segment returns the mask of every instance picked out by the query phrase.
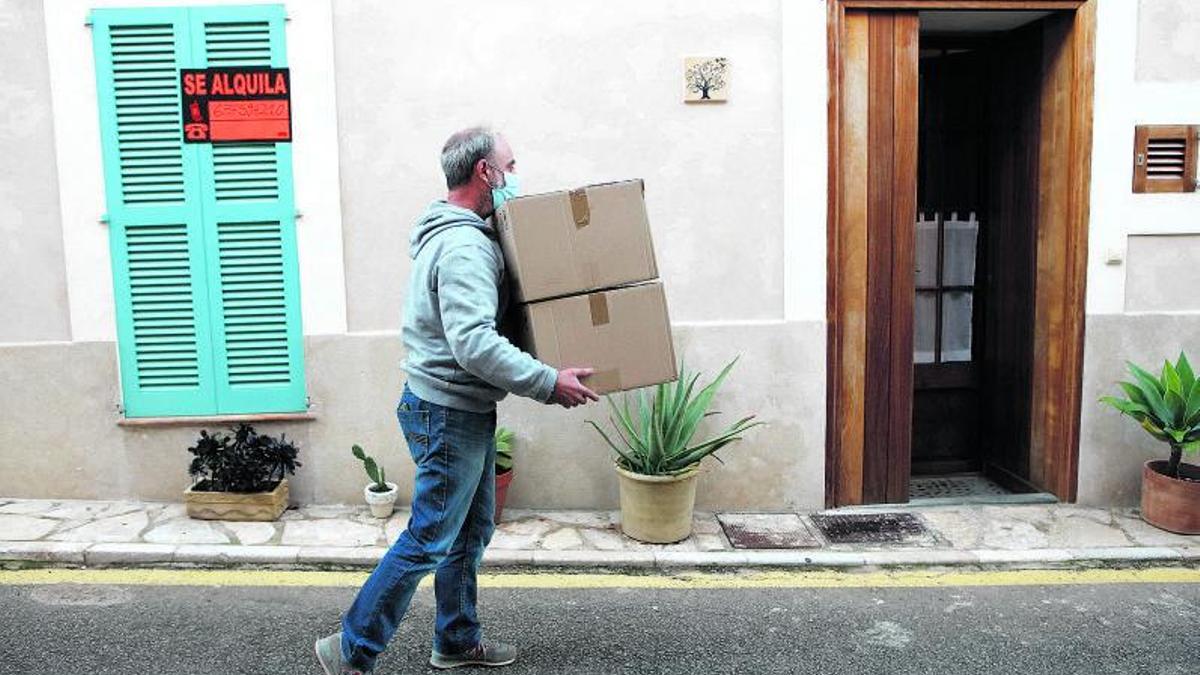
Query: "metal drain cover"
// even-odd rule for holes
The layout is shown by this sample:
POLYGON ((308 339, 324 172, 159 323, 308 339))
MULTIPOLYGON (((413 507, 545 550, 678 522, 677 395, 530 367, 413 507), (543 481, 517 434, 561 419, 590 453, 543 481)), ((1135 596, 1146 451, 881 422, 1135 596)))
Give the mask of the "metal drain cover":
POLYGON ((719 513, 717 518, 732 546, 741 549, 793 549, 818 547, 822 544, 811 532, 799 515, 792 513, 766 514, 750 513, 719 513))
POLYGON ((815 514, 811 518, 831 544, 877 543, 902 543, 926 537, 928 532, 923 523, 914 513, 815 514))

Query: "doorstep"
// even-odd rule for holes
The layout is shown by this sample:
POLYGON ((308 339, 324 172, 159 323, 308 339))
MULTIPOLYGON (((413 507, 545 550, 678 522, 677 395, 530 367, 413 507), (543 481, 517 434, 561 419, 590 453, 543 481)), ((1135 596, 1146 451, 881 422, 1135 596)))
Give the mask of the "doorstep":
MULTIPOLYGON (((488 569, 547 567, 585 570, 723 568, 847 568, 933 566, 1045 566, 1159 563, 1200 564, 1200 537, 1167 533, 1142 522, 1135 509, 1085 507, 1066 504, 941 504, 924 506, 911 504, 894 510, 917 515, 927 532, 899 543, 833 544, 816 527, 810 513, 788 514, 783 518, 731 518, 726 521, 794 524, 798 518, 812 535, 804 548, 744 549, 733 547, 715 513, 696 513, 691 537, 673 545, 653 545, 633 541, 619 533, 619 512, 507 509, 483 560, 488 569)), ((0 562, 8 565, 135 566, 278 566, 306 569, 372 569, 406 525, 408 513, 400 509, 387 519, 373 519, 365 505, 315 505, 289 508, 278 521, 263 523, 189 520, 181 503, 0 498, 0 562)), ((785 543, 796 538, 762 536, 754 541, 785 543)), ((821 513, 847 513, 846 508, 821 513)))

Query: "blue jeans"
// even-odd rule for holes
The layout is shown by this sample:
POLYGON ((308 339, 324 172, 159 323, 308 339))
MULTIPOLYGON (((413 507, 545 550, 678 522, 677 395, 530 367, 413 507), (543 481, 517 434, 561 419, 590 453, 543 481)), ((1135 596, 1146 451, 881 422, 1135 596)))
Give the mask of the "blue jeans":
POLYGON ((411 514, 407 526, 373 571, 342 619, 342 652, 346 663, 368 671, 391 639, 408 608, 420 579, 435 569, 436 627, 433 648, 448 655, 473 648, 482 638, 476 612, 477 568, 494 530, 495 472, 495 413, 474 413, 437 405, 418 398, 405 386, 396 414, 416 467, 411 514))

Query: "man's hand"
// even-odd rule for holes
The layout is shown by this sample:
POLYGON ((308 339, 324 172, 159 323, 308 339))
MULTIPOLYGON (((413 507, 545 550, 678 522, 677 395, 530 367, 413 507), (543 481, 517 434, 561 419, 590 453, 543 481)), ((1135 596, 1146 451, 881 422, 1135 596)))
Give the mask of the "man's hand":
POLYGON ((599 401, 598 395, 580 382, 580 378, 591 376, 595 370, 591 368, 566 368, 559 371, 553 393, 551 397, 551 402, 557 403, 565 408, 571 408, 585 403, 589 400, 599 401))

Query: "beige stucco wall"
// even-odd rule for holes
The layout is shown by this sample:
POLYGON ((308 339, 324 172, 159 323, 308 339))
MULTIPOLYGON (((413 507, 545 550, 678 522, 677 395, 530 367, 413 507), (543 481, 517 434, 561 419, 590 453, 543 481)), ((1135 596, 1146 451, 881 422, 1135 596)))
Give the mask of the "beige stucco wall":
MULTIPOLYGON (((815 508, 823 502, 824 454, 824 24, 821 3, 696 1, 687 3, 553 2, 388 3, 347 0, 289 0, 289 47, 312 92, 333 92, 337 124, 309 121, 296 157, 308 187, 298 185, 308 381, 317 421, 260 427, 298 439, 303 466, 294 480, 295 502, 358 502, 364 480, 348 449, 356 441, 384 460, 407 493, 412 473, 393 415, 401 380, 400 312, 407 275, 406 241, 409 224, 426 202, 443 192, 436 154, 454 128, 488 121, 509 134, 529 191, 624 177, 642 176, 680 354, 711 372, 739 352, 743 357, 717 405, 729 415, 755 412, 768 422, 704 476, 698 499, 704 508, 815 508), (727 55, 733 67, 731 101, 696 107, 680 102, 683 56, 727 55), (338 171, 316 170, 313 158, 337 156, 338 171), (332 42, 332 72, 318 49, 320 35, 332 42)), ((50 71, 63 74, 48 84, 44 12, 40 4, 0 0, 0 54, 8 65, 0 79, 10 93, 0 105, 0 154, 22 160, 0 164, 1 315, 19 317, 0 328, 0 495, 178 499, 195 427, 135 429, 116 426, 119 394, 115 348, 104 319, 106 235, 96 222, 99 162, 56 163, 55 140, 66 131, 95 128, 94 110, 55 103, 53 92, 84 84, 93 74, 72 66, 87 52, 80 0, 68 3, 77 13, 54 21, 50 71)), ((1136 503, 1139 463, 1162 450, 1094 399, 1112 388, 1126 358, 1152 363, 1186 348, 1200 355, 1200 318, 1191 282, 1200 227, 1198 195, 1132 195, 1130 189, 1133 124, 1200 122, 1194 45, 1178 37, 1200 11, 1187 0, 1100 0, 1079 494, 1084 503, 1136 503)), ((604 447, 583 421, 604 412, 599 406, 569 412, 512 399, 501 404, 500 421, 518 432, 518 475, 510 496, 517 506, 608 507, 615 505, 615 483, 604 447)))
POLYGON ((783 317, 781 37, 780 4, 777 0, 668 2, 633 1, 560 3, 543 0, 520 2, 416 3, 340 0, 333 3, 349 322, 350 330, 397 330, 406 275, 408 226, 428 202, 446 192, 437 158, 444 140, 454 130, 484 121, 509 135, 527 193, 631 177, 645 178, 649 216, 672 317, 676 322, 778 319, 783 317), (682 59, 689 55, 727 56, 732 67, 731 100, 723 105, 683 104, 682 59))
POLYGON ((1087 308, 1080 432, 1078 499, 1085 503, 1136 504, 1140 497, 1140 466, 1146 459, 1165 456, 1165 450, 1126 418, 1095 402, 1101 395, 1117 393, 1115 383, 1126 376, 1124 362, 1129 359, 1155 371, 1165 358, 1175 359, 1182 348, 1188 350, 1194 360, 1200 360, 1200 308, 1195 282, 1200 253, 1200 193, 1134 194, 1131 189, 1134 126, 1140 124, 1200 124, 1199 43, 1195 38, 1200 21, 1200 3, 1183 0, 1101 0, 1098 13, 1087 308))
POLYGON ((1172 234, 1168 235, 1137 235, 1129 236, 1125 307, 1132 312, 1161 312, 1200 311, 1200 234, 1172 234))
MULTIPOLYGON (((723 453, 728 464, 704 476, 699 503, 711 508, 813 508, 823 501, 824 322, 784 320, 784 245, 797 246, 797 233, 784 234, 781 7, 779 1, 673 3, 597 2, 575 5, 566 13, 554 2, 470 3, 455 10, 439 3, 335 2, 331 4, 338 149, 296 144, 298 172, 319 155, 338 159, 341 215, 334 224, 298 180, 299 231, 342 229, 347 331, 321 334, 342 319, 305 314, 306 375, 316 421, 259 425, 262 431, 286 433, 300 442, 302 467, 294 479, 294 502, 359 501, 364 477, 348 450, 355 441, 384 461, 407 492, 412 472, 393 414, 401 380, 400 310, 408 269, 406 240, 409 224, 428 201, 444 193, 437 156, 446 135, 461 126, 488 121, 510 135, 528 192, 634 176, 646 179, 649 211, 681 356, 712 372, 739 353, 743 357, 717 404, 728 415, 755 413, 770 424, 723 453), (726 55, 733 64, 732 99, 723 105, 692 106, 681 103, 684 55, 726 55)), ((116 426, 120 399, 115 346, 100 327, 84 332, 71 342, 1 345, 0 448, 25 448, 0 453, 0 495, 178 499, 197 427, 133 428, 116 426), (45 377, 63 364, 70 364, 69 377, 45 377)), ((570 412, 516 399, 501 404, 501 422, 517 429, 520 456, 511 498, 515 506, 613 507, 617 496, 608 453, 583 420, 605 414, 600 406, 570 412)), ((57 89, 86 88, 93 74, 62 66, 82 59, 81 34, 56 13, 50 54, 59 60, 57 89)), ((289 46, 295 69, 309 73, 314 65, 301 58, 312 51, 321 2, 290 2, 289 46)), ((60 192, 50 182, 48 204, 60 197, 74 215, 95 212, 95 190, 60 192)), ((825 288, 813 283, 788 299, 805 314, 819 316, 825 288)), ((823 231, 823 213, 814 198, 804 214, 800 240, 823 231)), ((301 265, 314 268, 334 246, 317 251, 301 236, 301 265)), ((94 124, 93 113, 58 114, 55 119, 69 126, 94 124)), ((44 82, 36 104, 50 130, 51 96, 44 82)), ((95 188, 99 167, 89 163, 70 170, 95 188)), ((812 161, 823 149, 803 146, 804 172, 823 173, 812 161)), ((102 239, 70 240, 102 261, 102 239)), ((63 254, 47 251, 33 257, 37 264, 63 266, 63 254)), ((808 79, 823 72, 824 63, 793 62, 808 79)), ((823 103, 804 100, 805 119, 822 117, 823 103)), ((327 288, 304 278, 304 297, 327 288)), ((26 77, 35 83, 46 78, 44 66, 26 77)), ((822 24, 809 22, 803 30, 823 34, 822 24)))
POLYGON ((1147 81, 1179 82, 1200 81, 1200 4, 1192 0, 1139 0, 1138 33, 1138 43, 1136 63, 1136 76, 1138 80, 1147 81))
MULTIPOLYGON (((0 434, 0 495, 21 497, 122 498, 177 500, 189 481, 186 470, 199 427, 134 428, 118 426, 115 345, 79 342, 0 347, 0 410, 6 411, 0 434)), ((693 367, 715 370, 739 353, 743 355, 717 405, 725 420, 756 412, 767 424, 721 453, 726 465, 711 463, 700 487, 699 504, 711 508, 756 508, 770 510, 819 507, 823 498, 823 353, 824 327, 816 323, 762 324, 735 326, 685 327, 675 331, 679 353, 693 367)), ((307 375, 316 421, 258 424, 258 431, 286 435, 299 443, 301 467, 291 480, 293 503, 359 502, 366 477, 349 447, 357 442, 386 466, 389 477, 400 485, 403 500, 412 492, 412 465, 400 435, 394 411, 399 394, 401 347, 393 335, 307 336, 307 375)), ((517 432, 516 473, 509 498, 514 506, 569 508, 616 508, 616 483, 605 446, 584 420, 603 419, 605 409, 595 405, 570 411, 512 397, 500 404, 499 421, 517 432)))
MULTIPOLYGON (((630 1, 573 3, 568 12, 553 2, 465 3, 458 12, 441 5, 334 0, 334 14, 349 330, 382 333, 397 340, 408 270, 407 241, 410 223, 430 200, 445 194, 437 155, 448 133, 465 126, 487 122, 505 133, 513 144, 527 193, 630 177, 643 177, 656 250, 681 353, 696 355, 694 363, 715 369, 740 352, 744 357, 718 406, 731 412, 757 412, 772 422, 703 479, 699 500, 704 505, 769 509, 822 504, 824 443, 824 322, 785 322, 784 157, 782 7, 777 1, 660 3, 630 1), (700 106, 682 103, 682 59, 690 55, 727 56, 732 64, 731 100, 725 104, 700 106)), ((501 422, 515 427, 525 448, 510 497, 519 505, 566 507, 613 506, 617 496, 608 453, 583 420, 605 414, 599 406, 568 412, 516 399, 501 406, 501 422)), ((824 237, 823 210, 809 202, 800 237, 824 237)), ((824 285, 801 288, 792 303, 823 305, 824 285)), ((807 76, 825 69, 821 59, 796 64, 807 76)), ((824 151, 822 143, 805 154, 811 164, 824 151)), ((806 101, 821 116, 823 102, 806 101)), ((805 25, 823 35, 822 25, 805 25)))
POLYGON ((44 29, 41 4, 21 0, 0 0, 0 91, 4 91, 0 107, 0 316, 0 343, 71 339, 63 255, 57 171, 54 152, 55 142, 44 29))
MULTIPOLYGON (((0 407, 6 414, 0 429, 0 495, 24 497, 132 498, 178 500, 189 481, 186 471, 191 456, 185 449, 195 441, 199 427, 134 428, 117 426, 119 396, 115 344, 106 342, 75 342, 0 348, 0 407)), ((391 420, 388 394, 398 386, 396 370, 377 367, 398 357, 398 344, 392 339, 306 337, 307 375, 314 398, 319 399, 317 422, 259 424, 258 431, 286 435, 299 443, 302 466, 293 480, 292 499, 298 503, 350 501, 365 482, 349 451, 351 442, 359 442, 394 468, 394 476, 403 482, 406 467, 391 456, 401 444, 391 420)))

